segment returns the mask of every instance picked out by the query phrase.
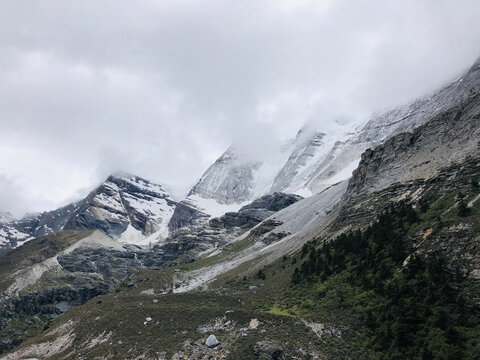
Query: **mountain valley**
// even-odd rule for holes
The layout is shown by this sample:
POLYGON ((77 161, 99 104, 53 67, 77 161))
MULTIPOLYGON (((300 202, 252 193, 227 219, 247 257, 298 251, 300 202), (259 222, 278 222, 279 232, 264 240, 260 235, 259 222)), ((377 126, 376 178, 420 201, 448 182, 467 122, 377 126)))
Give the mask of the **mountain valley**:
POLYGON ((381 359, 423 358, 432 359, 477 358, 480 347, 480 59, 466 73, 437 92, 408 104, 374 116, 354 132, 303 128, 275 159, 249 159, 238 146, 229 147, 208 169, 183 200, 177 199, 164 187, 135 175, 112 174, 85 198, 55 210, 16 219, 4 212, 0 217, 0 355, 2 359, 381 359))

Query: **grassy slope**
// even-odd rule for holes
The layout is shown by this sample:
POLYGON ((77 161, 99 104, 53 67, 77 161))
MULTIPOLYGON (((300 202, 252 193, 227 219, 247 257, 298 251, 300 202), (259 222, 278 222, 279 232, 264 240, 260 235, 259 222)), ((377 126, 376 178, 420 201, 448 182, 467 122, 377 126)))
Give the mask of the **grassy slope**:
MULTIPOLYGON (((53 329, 71 319, 75 324, 75 338, 72 348, 52 358, 68 358, 69 351, 74 351, 75 357, 95 358, 101 356, 111 356, 115 358, 131 358, 142 355, 151 358, 162 356, 169 358, 180 351, 193 354, 197 350, 218 358, 239 359, 252 358, 254 344, 264 339, 283 346, 285 353, 302 358, 299 348, 307 349, 311 353, 336 358, 368 358, 368 351, 359 350, 348 340, 352 338, 348 330, 343 337, 327 336, 319 337, 305 325, 300 317, 287 313, 276 313, 272 307, 285 292, 290 284, 291 275, 295 266, 291 258, 283 258, 264 269, 265 279, 258 278, 257 273, 250 273, 248 263, 223 275, 210 285, 208 291, 165 295, 146 295, 141 292, 150 289, 161 289, 171 282, 176 269, 170 268, 164 271, 140 270, 132 277, 136 284, 136 288, 118 287, 117 292, 94 298, 82 306, 74 309, 54 320, 49 329, 53 329), (231 320, 234 326, 201 333, 199 327, 214 323, 216 319, 221 319, 221 324, 231 320), (210 333, 214 333, 222 344, 215 350, 208 350, 202 343, 210 333), (102 333, 111 335, 105 342, 88 349, 88 344, 102 333), (242 328, 248 328, 252 318, 260 322, 258 329, 246 331, 247 336, 242 336, 242 328), (152 317, 152 321, 144 325, 146 317, 152 317), (257 286, 252 291, 249 286, 257 286)), ((48 329, 44 335, 23 345, 53 341, 55 336, 48 337, 48 329)), ((242 249, 244 245, 238 244, 235 248, 242 249)), ((193 268, 198 268, 198 264, 192 264, 193 268)), ((211 263, 208 257, 206 265, 211 263)))

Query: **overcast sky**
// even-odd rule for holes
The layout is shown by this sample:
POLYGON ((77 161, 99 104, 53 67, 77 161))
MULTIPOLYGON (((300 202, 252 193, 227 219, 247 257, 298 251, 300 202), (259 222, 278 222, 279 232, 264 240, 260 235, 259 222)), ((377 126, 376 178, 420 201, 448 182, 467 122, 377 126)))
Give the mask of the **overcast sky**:
POLYGON ((380 0, 220 0, 204 1, 182 0, 39 1, 3 0, 0 4, 0 208, 20 215, 24 212, 51 209, 83 195, 111 172, 121 170, 169 184, 180 194, 191 186, 208 166, 232 143, 246 144, 260 153, 291 136, 307 121, 314 121, 320 129, 329 126, 339 117, 356 122, 364 120, 372 111, 408 101, 439 87, 460 74, 480 55, 480 0, 453 1, 433 0, 392 1, 380 0))

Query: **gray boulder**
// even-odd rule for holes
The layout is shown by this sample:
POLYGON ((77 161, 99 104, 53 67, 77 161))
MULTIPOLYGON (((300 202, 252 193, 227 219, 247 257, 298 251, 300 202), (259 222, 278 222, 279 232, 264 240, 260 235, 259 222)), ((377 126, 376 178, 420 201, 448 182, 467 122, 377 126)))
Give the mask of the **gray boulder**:
POLYGON ((260 341, 255 344, 254 349, 254 353, 256 357, 260 357, 270 359, 276 360, 281 359, 281 356, 283 352, 283 348, 280 345, 276 344, 266 341, 260 341))
POLYGON ((216 335, 210 334, 212 335, 209 335, 205 342, 205 345, 210 348, 211 348, 215 347, 219 345, 219 342, 215 336, 216 335))

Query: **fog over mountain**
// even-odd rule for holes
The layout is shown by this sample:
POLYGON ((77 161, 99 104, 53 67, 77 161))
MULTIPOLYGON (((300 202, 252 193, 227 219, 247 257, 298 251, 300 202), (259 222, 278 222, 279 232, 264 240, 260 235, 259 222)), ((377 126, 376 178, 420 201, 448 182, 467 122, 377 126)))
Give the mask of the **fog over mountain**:
POLYGON ((467 69, 479 55, 480 31, 478 21, 479 1, 328 1, 293 0, 271 1, 185 1, 136 1, 72 2, 60 1, 2 1, 0 7, 0 208, 19 216, 26 212, 50 209, 82 197, 114 171, 130 172, 168 185, 181 197, 221 153, 232 144, 245 148, 251 155, 273 153, 285 139, 292 138, 305 123, 310 122, 319 130, 338 126, 354 128, 373 112, 406 102, 440 87, 467 69))

